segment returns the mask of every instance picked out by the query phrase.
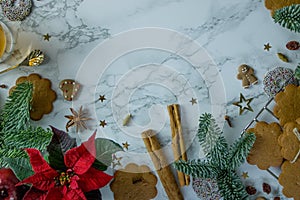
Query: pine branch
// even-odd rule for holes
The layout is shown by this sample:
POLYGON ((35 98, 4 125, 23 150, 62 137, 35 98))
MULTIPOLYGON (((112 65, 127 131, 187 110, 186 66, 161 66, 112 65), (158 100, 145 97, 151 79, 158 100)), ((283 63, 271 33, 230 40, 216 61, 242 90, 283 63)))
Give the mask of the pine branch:
POLYGON ((226 171, 224 171, 222 176, 221 176, 217 179, 218 183, 218 186, 220 190, 221 194, 224 199, 225 200, 233 200, 237 199, 241 200, 247 198, 248 196, 242 182, 241 181, 239 177, 234 171, 230 170, 226 171))
POLYGON ((0 151, 0 168, 3 167, 9 167, 8 163, 6 161, 7 158, 18 158, 27 157, 27 154, 23 150, 12 147, 13 148, 1 148, 0 151))
POLYGON ((3 127, 2 132, 6 133, 12 131, 24 130, 28 128, 28 124, 30 117, 30 112, 32 96, 33 87, 32 83, 27 82, 23 82, 25 83, 18 84, 8 98, 4 106, 2 116, 2 125, 3 127))
POLYGON ((207 158, 210 158, 211 157, 210 153, 216 144, 219 138, 222 133, 220 129, 217 125, 215 120, 212 116, 211 114, 205 113, 200 117, 199 123, 199 127, 197 137, 198 135, 199 142, 202 147, 205 154, 207 158))
POLYGON ((219 172, 217 168, 209 163, 206 163, 208 162, 198 160, 198 161, 193 160, 191 161, 184 161, 180 160, 174 163, 174 167, 178 170, 193 177, 210 178, 215 178, 217 177, 219 172))
POLYGON ((226 169, 228 166, 228 161, 227 163, 228 157, 228 145, 224 136, 220 136, 214 147, 211 151, 210 153, 211 157, 210 162, 215 166, 217 166, 222 170, 226 169))
POLYGON ((7 146, 15 146, 19 148, 19 149, 26 148, 35 148, 41 150, 45 150, 47 146, 50 142, 52 135, 52 133, 50 129, 46 129, 46 130, 40 127, 34 128, 35 127, 30 127, 29 129, 16 132, 12 132, 5 134, 4 143, 7 146))
POLYGON ((300 32, 300 4, 295 4, 293 5, 284 7, 280 9, 276 10, 273 16, 274 20, 275 23, 279 23, 282 26, 286 28, 292 30, 290 31, 300 32))
POLYGON ((234 169, 242 164, 245 160, 254 143, 256 138, 254 134, 252 133, 245 133, 244 136, 243 136, 240 138, 230 147, 229 154, 228 164, 230 165, 229 169, 234 169))

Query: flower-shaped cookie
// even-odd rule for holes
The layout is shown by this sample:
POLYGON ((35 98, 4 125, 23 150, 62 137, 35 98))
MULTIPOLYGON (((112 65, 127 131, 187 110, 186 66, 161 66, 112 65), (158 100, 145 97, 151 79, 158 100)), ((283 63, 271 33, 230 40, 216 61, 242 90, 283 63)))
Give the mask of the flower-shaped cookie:
POLYGON ((153 199, 157 194, 156 183, 157 185, 157 177, 151 173, 149 167, 145 166, 146 165, 139 166, 130 162, 124 169, 116 171, 114 175, 114 179, 110 186, 111 190, 113 191, 115 200, 144 200, 153 199))
POLYGON ((284 7, 289 6, 293 4, 300 4, 300 0, 265 0, 265 7, 271 11, 271 15, 273 15, 275 11, 275 10, 280 9, 284 7))
POLYGON ((256 135, 256 140, 247 158, 248 163, 253 165, 257 165, 257 167, 263 170, 267 169, 271 166, 280 166, 283 160, 283 158, 280 151, 281 149, 277 141, 279 136, 282 134, 281 128, 278 124, 274 122, 269 124, 265 122, 261 121, 263 122, 257 122, 254 128, 247 130, 247 132, 252 132, 256 135))
POLYGON ((275 97, 275 100, 276 104, 273 109, 274 114, 278 119, 279 117, 280 125, 283 126, 288 122, 292 122, 296 120, 296 119, 300 117, 300 111, 299 113, 300 107, 300 86, 296 86, 292 84, 290 84, 285 87, 284 91, 279 92, 275 97))
POLYGON ((281 148, 281 153, 284 158, 289 161, 294 162, 298 159, 300 150, 300 118, 299 118, 294 122, 289 122, 285 124, 283 134, 279 136, 278 141, 279 145, 283 148, 281 148))
MULTIPOLYGON (((48 79, 41 78, 41 76, 37 74, 30 74, 30 75, 26 77, 26 76, 19 77, 16 81, 16 85, 23 82, 27 81, 32 83, 33 84, 33 88, 32 105, 30 112, 30 118, 33 120, 40 120, 43 116, 45 114, 49 114, 53 109, 53 102, 56 98, 56 94, 54 90, 51 89, 51 81, 48 79)), ((15 88, 13 87, 12 89, 11 87, 11 91, 15 88)))
POLYGON ((289 198, 294 198, 294 200, 300 200, 300 183, 300 159, 298 159, 298 161, 294 163, 290 163, 289 161, 285 161, 281 167, 282 172, 281 173, 278 180, 281 185, 283 186, 283 190, 282 191, 285 196, 289 198))

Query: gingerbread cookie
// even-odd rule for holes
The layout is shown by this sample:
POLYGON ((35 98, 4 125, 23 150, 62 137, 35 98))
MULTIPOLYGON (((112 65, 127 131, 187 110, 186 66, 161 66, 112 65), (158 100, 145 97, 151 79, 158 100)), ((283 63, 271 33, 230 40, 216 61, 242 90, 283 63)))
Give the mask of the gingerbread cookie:
POLYGON ((299 113, 300 107, 300 87, 292 84, 290 84, 285 87, 285 89, 277 94, 274 99, 276 103, 276 104, 273 109, 274 115, 278 118, 279 118, 280 125, 283 126, 288 122, 292 122, 296 120, 296 119, 300 117, 300 111, 299 113))
MULTIPOLYGON (((30 75, 26 77, 26 76, 21 77, 16 80, 16 85, 23 82, 27 81, 32 83, 33 84, 33 88, 32 105, 30 112, 30 116, 32 120, 40 120, 43 116, 45 114, 49 114, 53 109, 53 102, 56 98, 56 94, 54 90, 51 89, 51 81, 48 79, 41 78, 41 76, 37 74, 30 74, 30 75)), ((13 88, 11 88, 10 92, 14 89, 15 85, 13 88)))
POLYGON ((76 95, 80 87, 79 83, 78 83, 71 79, 65 79, 61 81, 59 85, 59 88, 62 90, 64 99, 68 101, 72 101, 73 99, 76 95))
POLYGON ((157 194, 156 183, 157 185, 157 177, 151 173, 150 168, 144 165, 140 166, 136 165, 137 164, 130 163, 122 170, 117 170, 114 175, 114 179, 110 186, 111 190, 113 191, 115 200, 144 200, 153 199, 157 194))
POLYGON ((283 186, 283 190, 282 191, 285 196, 289 198, 294 198, 294 200, 300 200, 300 169, 300 159, 299 159, 294 163, 290 163, 289 161, 285 161, 281 167, 282 172, 281 173, 278 180, 281 185, 283 186))
POLYGON ((243 64, 239 66, 238 69, 237 79, 242 80, 242 85, 244 88, 248 88, 253 84, 257 84, 258 82, 258 81, 254 74, 254 70, 249 66, 245 64, 243 64))
POLYGON ((272 17, 275 11, 284 7, 289 6, 295 4, 300 4, 300 0, 265 0, 265 7, 271 11, 271 13, 272 17))
POLYGON ((280 166, 283 160, 283 158, 280 152, 281 148, 277 142, 278 138, 282 133, 281 127, 278 124, 274 122, 269 124, 265 122, 257 122, 254 128, 248 129, 247 132, 252 132, 256 135, 256 140, 247 158, 248 163, 253 165, 257 165, 257 167, 263 170, 267 169, 271 166, 280 166))
POLYGON ((292 163, 296 162, 300 155, 300 118, 299 118, 294 122, 289 122, 284 125, 284 129, 283 134, 279 136, 278 141, 279 145, 283 148, 281 148, 281 153, 284 158, 292 163))

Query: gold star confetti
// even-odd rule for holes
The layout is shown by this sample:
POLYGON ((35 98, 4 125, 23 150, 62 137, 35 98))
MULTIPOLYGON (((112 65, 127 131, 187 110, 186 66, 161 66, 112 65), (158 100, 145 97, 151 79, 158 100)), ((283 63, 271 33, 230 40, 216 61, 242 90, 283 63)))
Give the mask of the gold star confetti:
POLYGON ((243 178, 245 179, 249 178, 248 172, 243 172, 242 175, 243 178))
POLYGON ((130 143, 129 145, 127 141, 124 143, 122 143, 124 149, 128 150, 128 148, 130 145, 130 143))
POLYGON ((245 99, 245 96, 244 98, 243 94, 240 93, 240 98, 239 102, 234 102, 233 105, 238 106, 240 108, 239 113, 240 116, 245 110, 249 110, 249 111, 253 112, 253 110, 250 105, 250 104, 253 99, 254 98, 245 99))
POLYGON ((99 95, 99 99, 98 100, 102 102, 105 100, 106 100, 105 95, 99 95))
POLYGON ((100 120, 100 126, 102 126, 104 128, 107 124, 105 120, 100 120))
POLYGON ((191 105, 197 104, 197 99, 192 98, 192 100, 190 102, 193 104, 191 105))
POLYGON ((272 49, 272 46, 268 43, 266 44, 264 44, 264 50, 269 51, 271 47, 272 49))
POLYGON ((113 169, 117 166, 122 166, 121 162, 120 162, 123 157, 117 157, 114 153, 112 156, 112 165, 113 169))
POLYGON ((45 41, 49 41, 51 37, 48 33, 44 35, 43 36, 43 37, 45 41))

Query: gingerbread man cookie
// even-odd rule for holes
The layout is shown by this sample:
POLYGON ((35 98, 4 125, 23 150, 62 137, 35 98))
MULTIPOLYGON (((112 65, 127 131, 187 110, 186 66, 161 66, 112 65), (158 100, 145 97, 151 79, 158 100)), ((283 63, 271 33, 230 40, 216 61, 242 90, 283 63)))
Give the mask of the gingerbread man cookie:
POLYGON ((250 85, 259 83, 258 82, 258 81, 254 74, 254 70, 249 66, 245 64, 243 64, 239 66, 238 69, 237 79, 242 80, 242 85, 245 89, 250 87, 250 85))

